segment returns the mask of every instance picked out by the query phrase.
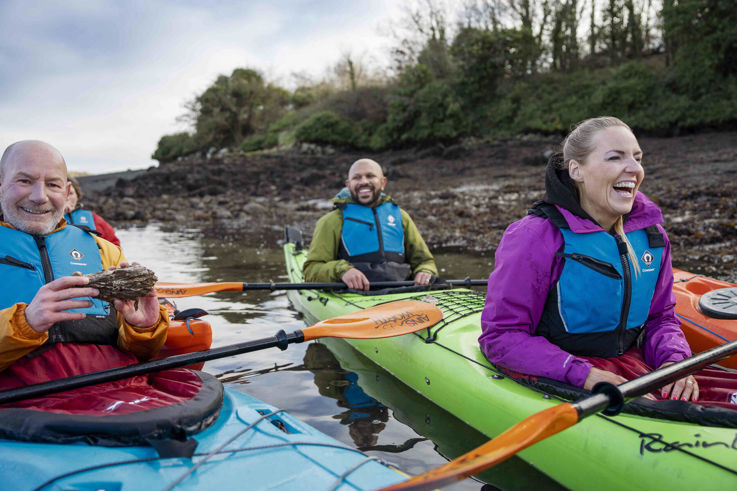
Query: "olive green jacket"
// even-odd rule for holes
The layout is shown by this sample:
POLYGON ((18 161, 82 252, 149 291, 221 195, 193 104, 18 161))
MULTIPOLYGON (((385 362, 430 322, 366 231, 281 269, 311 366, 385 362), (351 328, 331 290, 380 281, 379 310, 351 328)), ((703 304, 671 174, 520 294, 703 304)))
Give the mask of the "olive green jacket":
MULTIPOLYGON (((354 266, 346 260, 337 259, 341 239, 343 218, 341 209, 334 210, 320 218, 317 223, 303 269, 306 282, 338 282, 347 271, 354 266)), ((426 272, 437 276, 438 272, 433 257, 408 213, 401 209, 402 222, 404 234, 405 257, 411 266, 413 275, 419 272, 426 272)), ((345 198, 345 193, 340 193, 332 200, 335 204, 356 202, 350 198, 345 198)), ((382 194, 378 204, 390 201, 390 197, 382 194)))

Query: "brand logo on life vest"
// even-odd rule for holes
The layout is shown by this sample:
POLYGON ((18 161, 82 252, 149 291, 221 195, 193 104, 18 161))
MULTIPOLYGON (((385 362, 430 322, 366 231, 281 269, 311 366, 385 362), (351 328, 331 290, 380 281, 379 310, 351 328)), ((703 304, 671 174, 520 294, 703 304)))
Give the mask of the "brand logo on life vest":
POLYGON ((387 217, 388 223, 391 226, 395 226, 395 220, 394 216, 390 215, 387 217))
POLYGON ((645 264, 645 265, 649 267, 652 263, 654 261, 654 257, 652 253, 650 251, 646 250, 645 250, 641 257, 641 259, 645 264))
POLYGON ((79 219, 79 221, 83 223, 87 223, 88 219, 87 217, 83 215, 79 219))
POLYGON ((81 260, 84 256, 81 252, 75 249, 74 249, 70 251, 69 254, 75 261, 77 261, 81 260))

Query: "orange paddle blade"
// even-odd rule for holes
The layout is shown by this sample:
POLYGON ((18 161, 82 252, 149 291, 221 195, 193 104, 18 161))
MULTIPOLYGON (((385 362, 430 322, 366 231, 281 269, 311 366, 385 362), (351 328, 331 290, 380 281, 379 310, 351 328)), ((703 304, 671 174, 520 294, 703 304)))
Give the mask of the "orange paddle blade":
POLYGON ((438 323, 443 317, 442 311, 434 305, 419 301, 397 301, 379 305, 335 318, 324 320, 302 330, 305 341, 326 337, 332 337, 358 339, 375 339, 402 335, 430 327, 438 323))
POLYGON ((522 450, 548 437, 558 433, 578 423, 578 414, 574 406, 569 402, 546 409, 531 416, 518 423, 492 440, 444 465, 412 478, 407 481, 382 489, 381 491, 416 490, 430 490, 450 484, 491 467, 513 456, 522 450))
POLYGON ((181 283, 157 282, 155 285, 156 292, 159 297, 176 298, 201 295, 209 293, 224 291, 243 291, 243 282, 195 283, 181 283))

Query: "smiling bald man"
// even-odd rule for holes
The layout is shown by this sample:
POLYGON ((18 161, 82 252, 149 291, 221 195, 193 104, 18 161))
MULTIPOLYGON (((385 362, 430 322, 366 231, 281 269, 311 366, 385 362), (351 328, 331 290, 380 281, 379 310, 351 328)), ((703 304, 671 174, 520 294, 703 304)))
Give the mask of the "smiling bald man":
POLYGON ((377 162, 365 158, 358 160, 351 165, 344 188, 333 198, 334 210, 318 220, 304 266, 305 280, 311 282, 325 282, 342 281, 347 287, 358 290, 369 290, 372 281, 401 281, 413 278, 416 285, 428 285, 438 272, 433 257, 408 213, 395 204, 384 192, 387 182, 381 167, 377 162))

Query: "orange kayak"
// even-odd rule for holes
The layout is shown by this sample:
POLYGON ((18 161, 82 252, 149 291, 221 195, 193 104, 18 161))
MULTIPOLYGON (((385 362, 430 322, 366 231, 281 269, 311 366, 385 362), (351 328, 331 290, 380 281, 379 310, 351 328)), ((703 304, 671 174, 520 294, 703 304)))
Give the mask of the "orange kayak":
MULTIPOLYGON (((188 309, 180 312, 174 303, 166 299, 160 299, 160 303, 166 307, 169 312, 170 324, 166 341, 156 358, 158 359, 181 354, 206 350, 211 347, 212 339, 212 332, 211 325, 206 321, 198 318, 208 313, 201 309, 188 309)), ((187 366, 192 369, 200 370, 205 363, 200 363, 187 366)))
MULTIPOLYGON (((691 273, 674 268, 674 285, 673 289, 676 299, 676 314, 681 322, 681 327, 694 353, 704 351, 732 340, 737 339, 737 284, 727 282, 691 273)), ((720 362, 721 366, 737 369, 737 355, 720 362)))

